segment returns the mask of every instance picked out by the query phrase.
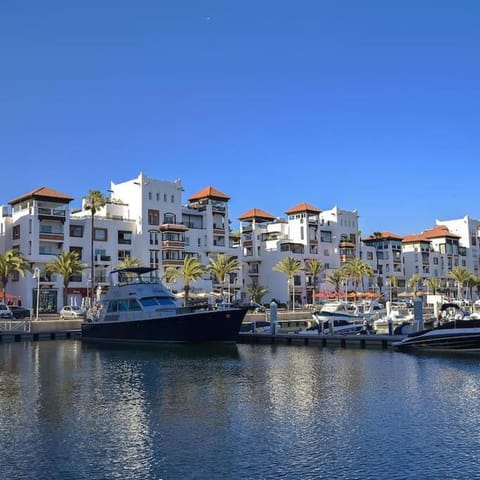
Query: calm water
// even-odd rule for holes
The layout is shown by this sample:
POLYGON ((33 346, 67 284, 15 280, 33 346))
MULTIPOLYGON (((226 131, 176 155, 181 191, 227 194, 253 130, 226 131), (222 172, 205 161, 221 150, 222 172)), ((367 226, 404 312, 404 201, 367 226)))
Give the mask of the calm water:
POLYGON ((216 348, 175 346, 154 348, 100 347, 85 345, 76 340, 0 344, 0 475, 2 479, 166 479, 469 479, 480 478, 480 371, 478 359, 420 357, 396 352, 330 349, 312 347, 245 345, 216 348))

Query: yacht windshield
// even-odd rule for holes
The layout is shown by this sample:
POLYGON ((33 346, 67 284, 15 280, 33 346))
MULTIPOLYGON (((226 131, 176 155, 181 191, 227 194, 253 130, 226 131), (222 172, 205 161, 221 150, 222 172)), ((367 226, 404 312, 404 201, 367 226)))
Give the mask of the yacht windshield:
POLYGON ((176 304, 175 300, 170 297, 156 296, 152 296, 150 297, 144 297, 139 299, 139 300, 143 307, 162 306, 176 306, 176 304))

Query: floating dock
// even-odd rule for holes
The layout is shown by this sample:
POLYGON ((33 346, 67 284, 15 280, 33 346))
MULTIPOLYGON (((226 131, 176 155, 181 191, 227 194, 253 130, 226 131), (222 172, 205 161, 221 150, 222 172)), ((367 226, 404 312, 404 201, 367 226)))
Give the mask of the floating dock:
POLYGON ((0 331, 0 343, 47 340, 57 340, 81 338, 81 330, 68 330, 60 331, 62 330, 47 332, 39 332, 17 331, 8 330, 6 331, 0 331))
POLYGON ((238 343, 247 344, 275 344, 307 346, 347 348, 387 350, 393 348, 393 343, 401 340, 406 336, 402 335, 373 334, 371 335, 320 335, 299 335, 295 333, 278 333, 274 334, 268 333, 263 333, 240 332, 238 343))

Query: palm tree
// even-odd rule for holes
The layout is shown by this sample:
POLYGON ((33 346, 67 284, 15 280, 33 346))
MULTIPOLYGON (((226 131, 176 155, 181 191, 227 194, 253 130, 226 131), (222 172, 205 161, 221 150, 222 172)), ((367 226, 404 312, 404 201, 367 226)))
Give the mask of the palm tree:
MULTIPOLYGON (((208 269, 215 277, 221 286, 221 295, 223 299, 224 293, 224 286, 227 280, 227 276, 231 273, 240 269, 239 263, 236 257, 221 253, 212 258, 209 259, 210 263, 208 269)), ((230 297, 227 302, 230 303, 230 297)))
POLYGON ((266 287, 259 285, 253 284, 246 286, 246 289, 250 297, 251 301, 256 303, 261 304, 262 297, 268 293, 268 289, 266 287))
POLYGON ((107 201, 106 197, 98 190, 90 190, 85 198, 84 205, 86 209, 91 211, 91 263, 90 267, 91 271, 90 273, 91 279, 91 299, 92 305, 94 300, 94 283, 95 279, 94 274, 94 269, 95 265, 94 260, 94 218, 97 211, 105 205, 107 201))
POLYGON ((338 301, 340 298, 340 292, 342 283, 346 280, 345 272, 340 269, 336 269, 338 270, 333 270, 330 274, 326 279, 326 282, 331 283, 329 284, 333 285, 338 301))
POLYGON ((471 279, 472 273, 467 269, 463 267, 456 267, 449 272, 449 276, 456 281, 457 285, 457 299, 460 300, 463 296, 462 294, 464 285, 471 279))
POLYGON ((184 302, 185 307, 188 303, 189 299, 190 283, 195 281, 204 274, 205 274, 206 270, 205 266, 200 263, 196 257, 192 256, 188 256, 184 258, 183 267, 178 269, 175 267, 167 267, 164 276, 172 281, 179 279, 183 280, 184 302))
POLYGON ((142 265, 141 261, 138 259, 134 257, 126 256, 118 265, 116 268, 124 268, 137 267, 141 267, 142 265))
POLYGON ((318 282, 318 278, 320 274, 323 270, 323 264, 317 259, 310 259, 305 262, 306 268, 305 267, 306 272, 312 276, 313 283, 312 296, 312 302, 315 309, 316 306, 316 287, 318 282))
POLYGON ((27 261, 17 249, 11 249, 2 254, 0 252, 0 278, 2 285, 2 292, 3 302, 6 303, 6 292, 7 284, 9 279, 14 273, 18 273, 22 278, 25 274, 25 271, 29 268, 29 264, 27 261))
POLYGON ((300 261, 294 258, 289 256, 279 261, 271 270, 277 271, 283 273, 287 276, 287 300, 290 296, 290 284, 292 284, 292 302, 293 310, 295 310, 295 305, 294 284, 293 280, 295 275, 299 273, 302 269, 300 261))
POLYGON ((344 264, 342 268, 347 276, 353 279, 355 286, 355 297, 357 293, 358 286, 361 282, 362 290, 364 292, 364 285, 363 280, 364 276, 373 277, 374 273, 372 267, 368 264, 359 258, 354 258, 344 264))
POLYGON ((427 279, 426 280, 426 284, 428 288, 432 290, 432 294, 435 295, 440 286, 441 282, 439 278, 435 277, 431 277, 427 279))
POLYGON ((407 283, 407 288, 412 290, 415 294, 416 289, 417 291, 418 284, 422 279, 421 275, 417 274, 415 274, 411 276, 407 283))
POLYGON ((81 262, 79 256, 78 252, 72 251, 63 251, 55 260, 45 265, 45 272, 49 275, 53 273, 61 275, 63 278, 63 306, 67 305, 67 291, 70 280, 73 275, 80 274, 82 273, 84 269, 88 268, 87 264, 81 262))
POLYGON ((398 276, 393 275, 388 279, 390 282, 390 287, 395 294, 392 293, 392 298, 397 298, 398 279, 398 276))

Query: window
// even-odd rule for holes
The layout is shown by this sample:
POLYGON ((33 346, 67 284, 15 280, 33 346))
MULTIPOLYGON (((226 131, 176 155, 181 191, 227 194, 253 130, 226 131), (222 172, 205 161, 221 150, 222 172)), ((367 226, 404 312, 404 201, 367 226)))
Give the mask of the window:
POLYGON ((118 258, 119 262, 120 262, 124 260, 128 257, 131 257, 131 252, 128 250, 118 250, 118 258))
POLYGON ((158 232, 156 231, 150 231, 149 233, 150 245, 157 245, 159 244, 158 237, 158 232))
POLYGON ((157 210, 149 209, 148 212, 148 224, 151 225, 159 225, 159 211, 157 210))
POLYGON ((330 243, 332 242, 332 232, 330 231, 322 231, 324 230, 320 231, 320 240, 321 242, 330 243))
POLYGON ((131 244, 132 232, 130 231, 118 231, 118 243, 121 244, 126 244, 130 245, 131 244))
POLYGON ((159 261, 159 259, 158 250, 150 250, 149 252, 150 262, 150 266, 154 268, 158 267, 159 261))
POLYGON ((70 225, 70 237, 75 237, 79 238, 83 237, 83 226, 79 225, 70 225))
POLYGON ((101 228, 94 228, 94 240, 99 241, 107 241, 108 239, 108 233, 107 229, 101 228))
POLYGON ((12 238, 15 240, 20 238, 20 225, 16 225, 14 226, 13 227, 12 234, 12 238))
POLYGON ((78 256, 78 259, 81 260, 82 258, 82 247, 70 247, 70 252, 76 252, 78 256))
POLYGON ((171 213, 165 213, 164 216, 164 222, 162 223, 169 224, 175 224, 176 222, 176 218, 175 214, 171 213))

